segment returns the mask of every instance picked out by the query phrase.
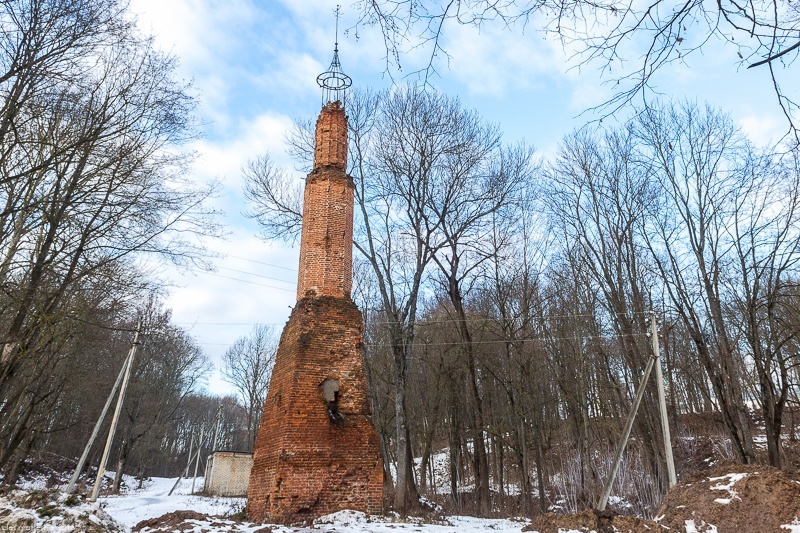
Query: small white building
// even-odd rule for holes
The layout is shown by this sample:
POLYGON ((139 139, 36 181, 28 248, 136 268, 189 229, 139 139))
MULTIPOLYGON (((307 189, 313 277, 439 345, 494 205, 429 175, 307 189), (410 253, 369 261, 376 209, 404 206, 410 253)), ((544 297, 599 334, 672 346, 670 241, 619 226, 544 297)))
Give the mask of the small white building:
POLYGON ((218 451, 208 456, 206 465, 204 491, 212 495, 234 497, 246 497, 248 484, 253 461, 252 453, 218 451))

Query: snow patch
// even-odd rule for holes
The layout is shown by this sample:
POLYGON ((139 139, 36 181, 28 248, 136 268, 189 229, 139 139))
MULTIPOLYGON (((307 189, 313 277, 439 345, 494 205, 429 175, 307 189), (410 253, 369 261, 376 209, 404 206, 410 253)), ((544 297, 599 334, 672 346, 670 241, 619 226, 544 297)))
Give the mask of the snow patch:
MULTIPOLYGON (((167 494, 175 482, 175 478, 152 478, 144 482, 142 489, 129 490, 118 496, 108 496, 99 500, 107 513, 126 528, 130 528, 144 520, 158 517, 177 510, 189 510, 208 515, 229 516, 240 512, 244 507, 245 499, 201 496, 191 494, 191 479, 182 481, 171 496, 167 494)), ((448 516, 442 524, 428 524, 413 518, 404 519, 398 516, 375 516, 352 510, 345 510, 319 517, 312 528, 321 532, 340 533, 397 533, 401 531, 428 533, 476 533, 490 531, 498 533, 518 533, 530 522, 525 520, 486 519, 463 516, 448 516)), ((194 530, 212 533, 252 533, 266 526, 274 527, 274 533, 287 533, 296 529, 266 524, 237 523, 217 519, 213 521, 187 520, 186 525, 195 526, 194 530)), ((200 486, 202 480, 198 479, 195 488, 200 486)), ((137 486, 132 482, 128 486, 137 486)))
POLYGON ((781 525, 779 528, 789 530, 789 533, 800 533, 800 520, 796 516, 792 522, 793 523, 781 525))
POLYGON ((344 510, 322 516, 314 521, 315 524, 322 524, 341 525, 346 526, 364 524, 368 522, 369 518, 367 514, 359 511, 351 510, 344 510))
MULTIPOLYGON (((730 504, 733 500, 741 500, 737 493, 733 488, 736 483, 750 474, 745 473, 732 473, 724 476, 709 478, 708 481, 713 482, 728 479, 730 481, 726 484, 718 484, 710 487, 710 490, 718 490, 727 491, 730 496, 727 498, 717 498, 713 501, 719 504, 726 505, 730 504)), ((753 474, 758 474, 757 472, 753 474)))
POLYGON ((58 497, 53 491, 47 491, 15 489, 8 494, 0 496, 0 531, 34 531, 38 533, 80 533, 92 524, 100 525, 104 531, 112 532, 120 530, 120 526, 96 504, 77 498, 58 497))
POLYGON ((694 520, 685 520, 685 533, 718 533, 717 527, 712 524, 707 524, 701 520, 700 526, 698 526, 695 524, 694 520), (698 527, 705 528, 703 529, 698 529, 698 527))

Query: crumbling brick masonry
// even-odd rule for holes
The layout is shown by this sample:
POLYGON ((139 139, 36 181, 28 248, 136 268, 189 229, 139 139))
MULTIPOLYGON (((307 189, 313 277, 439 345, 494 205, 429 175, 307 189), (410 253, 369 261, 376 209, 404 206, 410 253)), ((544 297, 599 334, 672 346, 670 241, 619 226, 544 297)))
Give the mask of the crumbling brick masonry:
POLYGON ((247 515, 250 519, 288 523, 303 521, 343 509, 379 512, 382 500, 382 465, 376 430, 371 424, 362 355, 362 316, 350 297, 352 279, 353 181, 346 173, 347 121, 340 101, 324 105, 317 122, 314 169, 306 180, 298 282, 298 300, 282 333, 256 444, 248 491, 247 515))

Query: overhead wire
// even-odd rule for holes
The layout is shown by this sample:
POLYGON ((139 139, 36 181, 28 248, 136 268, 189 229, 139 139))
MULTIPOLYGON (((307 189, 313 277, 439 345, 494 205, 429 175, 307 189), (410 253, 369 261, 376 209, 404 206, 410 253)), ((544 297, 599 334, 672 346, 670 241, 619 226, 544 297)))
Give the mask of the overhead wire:
POLYGON ((262 278, 281 282, 296 285, 296 281, 291 281, 260 274, 220 266, 216 266, 216 268, 228 271, 244 274, 248 275, 262 278))
MULTIPOLYGON (((473 341, 472 344, 490 344, 525 341, 579 340, 610 339, 623 337, 646 336, 646 333, 630 334, 598 335, 559 337, 524 337, 513 339, 502 339, 482 341, 473 341)), ((474 316, 466 319, 456 319, 422 320, 415 323, 416 326, 423 327, 427 325, 466 322, 473 323, 499 319, 492 316, 474 316)), ((214 272, 196 269, 192 269, 196 272, 217 277, 283 291, 294 292, 295 290, 228 276, 214 272)), ((173 324, 179 325, 228 326, 254 326, 258 325, 279 326, 283 324, 256 322, 252 323, 234 322, 181 322, 173 324)), ((567 315, 541 315, 524 317, 529 321, 560 319, 596 318, 597 314, 569 314, 567 315)), ((297 273, 296 269, 234 255, 226 255, 229 257, 297 273)), ((219 266, 219 269, 286 283, 295 283, 289 281, 260 274, 219 266)), ((419 343, 426 346, 447 345, 457 345, 463 343, 459 341, 419 343)), ((382 320, 378 321, 368 321, 372 324, 386 325, 402 323, 402 321, 382 320)), ((219 346, 227 346, 231 343, 197 343, 202 345, 219 346)), ((380 346, 390 346, 385 343, 365 343, 365 346, 375 347, 380 346)), ((631 312, 633 316, 650 315, 650 311, 631 312)))
MULTIPOLYGON (((606 340, 625 337, 648 337, 646 332, 630 334, 597 335, 583 336, 553 337, 523 337, 512 339, 500 339, 481 341, 472 341, 468 344, 495 344, 500 343, 504 344, 522 341, 544 341, 567 340, 606 340)), ((415 346, 437 346, 460 345, 466 343, 458 341, 434 342, 415 342, 415 346)), ((395 346, 390 343, 365 343, 364 346, 374 347, 387 346, 395 346)))
POLYGON ((295 289, 290 289, 283 287, 278 287, 266 284, 248 280, 233 277, 209 271, 202 270, 198 269, 189 269, 192 271, 198 273, 212 276, 241 282, 264 287, 288 292, 295 292, 295 289))
POLYGON ((178 325, 187 325, 192 326, 196 325, 213 326, 254 326, 258 325, 269 326, 279 326, 284 324, 282 323, 265 323, 261 322, 251 323, 221 322, 201 322, 173 322, 173 324, 178 325))
MULTIPOLYGON (((500 339, 480 341, 472 341, 470 344, 484 345, 489 344, 502 344, 518 342, 541 341, 572 340, 607 340, 624 337, 646 337, 647 333, 639 333, 637 334, 627 334, 607 335, 585 336, 553 337, 525 337, 513 339, 500 339)), ((463 344, 463 341, 448 341, 444 342, 418 342, 414 344, 419 347, 432 346, 454 346, 463 344)), ((391 343, 364 343, 364 347, 384 347, 393 346, 391 343)), ((203 345, 220 346, 229 346, 233 343, 214 343, 198 342, 197 344, 203 345)))
POLYGON ((297 272, 297 269, 273 264, 252 259, 234 255, 226 254, 226 257, 242 260, 254 263, 272 267, 289 271, 293 272, 297 272))
MULTIPOLYGON (((445 324, 465 322, 467 323, 482 322, 489 320, 499 321, 497 317, 489 316, 479 316, 481 317, 468 318, 464 320, 456 319, 420 320, 415 322, 415 326, 423 326, 437 324, 445 324)), ((589 314, 579 314, 575 315, 542 315, 526 317, 530 321, 556 319, 589 318, 598 316, 589 314)), ((246 325, 275 325, 273 326, 283 325, 277 323, 267 324, 260 322, 249 323, 207 322, 194 322, 181 324, 214 325, 224 326, 225 325, 237 326, 246 325)), ((367 323, 375 325, 388 325, 392 324, 403 323, 402 321, 367 320, 367 323)), ((647 315, 651 312, 634 312, 633 315, 647 315)))

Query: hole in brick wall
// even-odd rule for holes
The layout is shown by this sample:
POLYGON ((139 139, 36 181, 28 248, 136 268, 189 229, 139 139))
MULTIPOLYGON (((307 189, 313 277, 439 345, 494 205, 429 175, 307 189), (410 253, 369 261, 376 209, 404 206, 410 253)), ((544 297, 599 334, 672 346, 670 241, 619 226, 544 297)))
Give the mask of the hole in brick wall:
POLYGON ((336 400, 338 395, 339 389, 339 383, 337 379, 327 378, 322 384, 322 393, 324 398, 326 402, 331 402, 336 400))
POLYGON ((339 383, 337 379, 327 378, 322 384, 322 394, 325 401, 330 422, 336 425, 341 425, 345 419, 339 411, 338 405, 339 399, 339 383))

